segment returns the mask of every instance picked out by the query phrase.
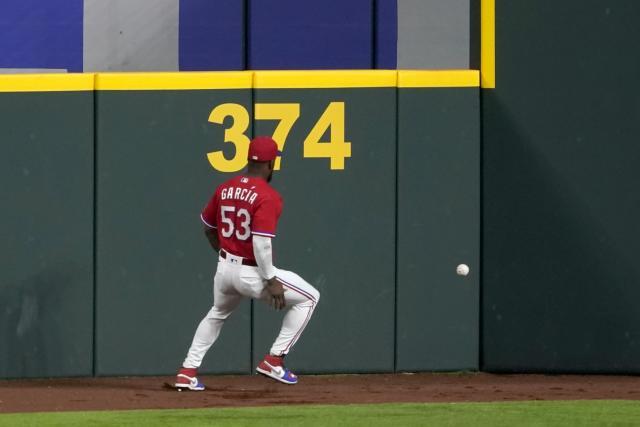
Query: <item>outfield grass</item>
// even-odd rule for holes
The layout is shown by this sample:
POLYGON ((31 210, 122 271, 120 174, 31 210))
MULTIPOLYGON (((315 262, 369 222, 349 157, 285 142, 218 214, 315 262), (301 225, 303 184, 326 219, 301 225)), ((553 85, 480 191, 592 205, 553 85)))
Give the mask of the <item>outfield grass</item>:
POLYGON ((510 426, 640 426, 640 401, 546 401, 540 402, 413 404, 350 405, 332 406, 279 406, 275 407, 173 410, 153 410, 11 414, 0 415, 0 426, 64 426, 68 427, 83 426, 285 426, 313 427, 318 426, 471 426, 477 427, 510 426))

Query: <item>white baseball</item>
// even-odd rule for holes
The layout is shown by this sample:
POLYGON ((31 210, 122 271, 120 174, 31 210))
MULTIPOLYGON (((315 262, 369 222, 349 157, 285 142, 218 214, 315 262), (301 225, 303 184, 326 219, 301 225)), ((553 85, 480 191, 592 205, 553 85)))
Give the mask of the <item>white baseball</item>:
POLYGON ((468 265, 464 264, 459 264, 456 269, 456 273, 461 276, 466 276, 469 274, 470 270, 468 265))

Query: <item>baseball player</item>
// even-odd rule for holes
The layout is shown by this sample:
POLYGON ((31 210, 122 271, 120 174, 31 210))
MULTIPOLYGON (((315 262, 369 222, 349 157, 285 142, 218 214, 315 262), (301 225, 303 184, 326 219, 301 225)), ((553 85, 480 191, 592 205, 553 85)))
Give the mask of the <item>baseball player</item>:
POLYGON ((244 297, 264 300, 277 310, 286 309, 280 332, 268 353, 256 368, 257 372, 286 384, 296 384, 298 380, 296 375, 284 366, 283 360, 299 338, 310 319, 319 300, 319 292, 296 273, 275 268, 272 258, 272 240, 276 235, 277 224, 282 208, 282 199, 278 192, 269 185, 273 174, 274 162, 280 153, 275 142, 269 137, 257 137, 250 142, 247 172, 229 180, 219 186, 201 214, 206 236, 213 249, 220 255, 213 285, 214 305, 200 323, 182 366, 176 377, 175 388, 200 391, 206 387, 197 380, 197 371, 206 353, 216 340, 224 323, 244 297))

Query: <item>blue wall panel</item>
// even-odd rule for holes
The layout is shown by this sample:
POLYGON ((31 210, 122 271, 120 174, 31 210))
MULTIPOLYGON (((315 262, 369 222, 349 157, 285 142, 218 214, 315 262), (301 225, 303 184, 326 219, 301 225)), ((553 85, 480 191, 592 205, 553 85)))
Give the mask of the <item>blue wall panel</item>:
POLYGON ((305 1, 295 0, 249 0, 248 20, 249 24, 248 69, 362 69, 373 68, 373 0, 353 0, 346 2, 342 0, 305 1))
POLYGON ((375 14, 375 68, 382 69, 395 69, 397 64, 397 47, 398 17, 397 0, 377 0, 375 14))
POLYGON ((0 9, 0 68, 46 68, 65 69, 78 72, 82 72, 83 12, 83 0, 50 0, 46 1, 38 0, 3 0, 0 9))
POLYGON ((244 34, 245 10, 243 1, 180 0, 179 23, 179 67, 181 71, 228 70, 241 70, 245 69, 244 58, 244 34))

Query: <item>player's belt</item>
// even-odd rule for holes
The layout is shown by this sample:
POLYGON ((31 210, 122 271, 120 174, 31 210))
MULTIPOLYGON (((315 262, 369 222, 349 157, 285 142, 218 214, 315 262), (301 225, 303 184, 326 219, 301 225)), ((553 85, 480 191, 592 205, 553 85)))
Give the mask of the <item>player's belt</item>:
MULTIPOLYGON (((240 259, 241 259, 241 264, 243 265, 256 267, 257 263, 253 260, 235 256, 240 259)), ((221 249, 220 252, 220 256, 224 259, 228 258, 227 257, 227 253, 225 250, 221 249)))

